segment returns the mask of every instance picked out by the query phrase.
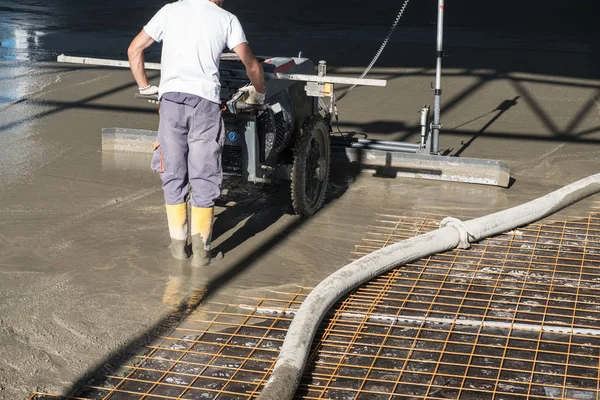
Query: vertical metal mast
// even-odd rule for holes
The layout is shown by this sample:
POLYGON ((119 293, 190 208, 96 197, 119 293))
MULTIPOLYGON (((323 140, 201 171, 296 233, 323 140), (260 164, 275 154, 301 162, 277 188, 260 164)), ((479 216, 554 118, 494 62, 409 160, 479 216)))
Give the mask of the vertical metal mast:
POLYGON ((434 89, 434 111, 432 127, 432 141, 431 154, 439 154, 439 134, 441 126, 440 121, 441 96, 442 92, 441 85, 441 79, 442 59, 444 55, 443 50, 443 27, 444 5, 444 0, 438 0, 438 11, 437 34, 437 47, 436 56, 437 60, 436 65, 436 77, 434 89))

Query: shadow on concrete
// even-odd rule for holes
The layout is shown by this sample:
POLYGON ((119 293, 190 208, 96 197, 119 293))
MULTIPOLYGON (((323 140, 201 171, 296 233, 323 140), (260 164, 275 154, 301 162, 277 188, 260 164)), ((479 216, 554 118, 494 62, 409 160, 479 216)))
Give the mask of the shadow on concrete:
POLYGON ((502 116, 506 112, 511 108, 517 105, 517 100, 521 97, 518 96, 511 100, 506 100, 501 103, 496 109, 489 112, 491 113, 497 112, 495 116, 470 139, 466 142, 462 142, 462 146, 453 156, 459 157, 472 143, 502 116))
MULTIPOLYGON (((446 48, 452 55, 444 60, 444 77, 475 77, 478 81, 453 99, 442 98, 447 112, 488 83, 508 78, 524 101, 534 109, 539 119, 557 136, 563 137, 572 133, 576 128, 571 126, 561 132, 527 89, 526 83, 543 83, 583 87, 597 87, 595 83, 575 82, 571 79, 553 80, 537 77, 518 78, 514 73, 526 73, 552 77, 598 79, 596 56, 600 48, 597 34, 600 29, 594 17, 600 10, 600 3, 592 0, 571 1, 567 0, 531 0, 527 2, 508 0, 491 8, 478 0, 466 0, 446 4, 446 48)), ((331 66, 356 67, 356 75, 371 61, 401 5, 395 2, 382 2, 376 7, 365 7, 363 0, 332 0, 325 2, 306 0, 276 4, 269 0, 257 0, 252 2, 226 1, 225 7, 237 15, 243 25, 255 52, 273 55, 296 55, 300 49, 312 60, 326 59, 331 66)), ((56 55, 70 50, 73 55, 101 54, 105 58, 124 58, 127 46, 132 38, 166 1, 150 0, 141 5, 114 0, 85 4, 72 0, 57 0, 48 4, 29 0, 3 7, 4 19, 0 17, 0 32, 8 32, 18 21, 26 32, 45 31, 38 44, 28 38, 27 47, 44 52, 45 60, 54 61, 56 55), (73 50, 73 39, 84 35, 87 39, 73 50), (52 41, 52 35, 67 35, 71 35, 52 41), (98 53, 96 45, 104 52, 98 53)), ((437 1, 411 1, 394 36, 376 66, 382 68, 411 68, 418 72, 384 73, 388 79, 395 79, 411 76, 433 76, 437 1)), ((78 103, 45 103, 56 107, 56 111, 77 106, 96 107, 89 104, 89 98, 78 103)), ((383 122, 378 125, 372 124, 368 129, 385 133, 395 128, 383 122)), ((592 100, 580 111, 583 116, 595 106, 592 100)), ((127 112, 144 112, 148 110, 133 107, 122 109, 127 112)))
MULTIPOLYGON (((584 137, 591 134, 600 133, 600 124, 586 129, 579 129, 579 125, 588 117, 596 112, 600 95, 600 89, 595 92, 575 114, 568 125, 561 129, 553 119, 549 112, 545 110, 536 97, 526 86, 532 83, 545 83, 557 86, 579 87, 583 89, 594 89, 598 87, 593 84, 579 84, 558 79, 551 81, 523 78, 493 72, 484 74, 450 74, 453 76, 478 77, 477 81, 451 98, 446 98, 441 109, 442 119, 444 114, 454 109, 469 97, 477 95, 478 91, 493 81, 502 80, 513 86, 519 95, 512 100, 507 100, 493 110, 450 129, 442 129, 441 138, 445 132, 455 135, 472 137, 467 143, 470 145, 478 137, 485 132, 486 137, 497 138, 512 138, 522 140, 548 142, 563 142, 600 144, 600 138, 584 137), (490 127, 510 108, 516 106, 518 99, 522 99, 521 105, 529 107, 548 132, 508 134, 500 131, 489 131, 490 127), (494 115, 486 124, 481 130, 459 129, 479 120, 494 115)), ((374 121, 358 123, 347 122, 343 121, 343 126, 359 128, 361 132, 339 132, 345 135, 374 134, 388 134, 392 136, 387 140, 406 141, 420 131, 417 118, 414 124, 406 124, 400 121, 374 121)), ((469 146, 463 147, 457 157, 469 146)))
POLYGON ((242 182, 241 178, 235 179, 238 183, 229 178, 227 185, 229 193, 219 200, 217 204, 227 208, 217 216, 213 230, 213 242, 243 222, 243 225, 213 249, 215 253, 222 252, 226 257, 228 252, 234 249, 252 237, 267 229, 284 215, 290 212, 290 195, 289 184, 283 183, 260 186, 242 182), (228 203, 236 203, 229 206, 228 203))
MULTIPOLYGON (((126 89, 132 89, 132 101, 134 90, 137 86, 135 82, 117 86, 79 100, 70 102, 68 101, 58 101, 39 99, 26 96, 10 104, 28 103, 27 104, 48 106, 53 107, 49 110, 45 111, 0 125, 0 132, 5 131, 30 122, 33 120, 40 120, 48 116, 53 115, 71 109, 85 109, 115 111, 124 112, 147 113, 155 114, 157 110, 153 109, 140 107, 132 107, 114 106, 106 104, 90 104, 94 101, 126 89)), ((154 79, 159 75, 156 73, 148 74, 148 80, 154 79)))
MULTIPOLYGON (((600 89, 580 108, 567 126, 562 130, 525 85, 532 83, 549 83, 535 79, 514 77, 496 72, 473 74, 466 72, 450 74, 454 77, 478 77, 477 81, 454 96, 445 100, 441 111, 443 116, 447 112, 457 107, 466 99, 474 95, 486 85, 496 80, 504 80, 513 86, 526 106, 530 108, 551 134, 550 137, 543 132, 536 134, 527 134, 521 133, 512 135, 497 131, 487 131, 507 110, 502 109, 507 103, 503 103, 497 108, 479 117, 442 132, 450 132, 454 135, 461 135, 475 138, 483 134, 481 130, 458 129, 478 120, 497 113, 485 126, 485 136, 493 138, 512 138, 524 140, 600 144, 600 139, 586 136, 600 132, 600 125, 578 131, 579 126, 586 116, 595 113, 600 95, 600 89)), ((29 122, 33 119, 37 120, 70 109, 119 111, 118 112, 155 114, 155 109, 141 106, 117 106, 106 104, 97 104, 97 100, 129 88, 135 89, 135 82, 115 87, 77 101, 57 101, 28 97, 18 100, 12 104, 23 103, 48 106, 53 108, 27 117, 0 125, 0 132, 10 129, 29 122)), ((391 135, 390 140, 405 141, 419 132, 418 121, 415 117, 415 123, 411 125, 400 121, 373 121, 361 123, 343 122, 343 126, 360 128, 361 132, 340 132, 345 135, 354 135, 375 133, 391 135)), ((550 82, 557 86, 581 87, 583 89, 598 88, 592 84, 581 84, 558 79, 550 82)), ((149 79, 157 78, 157 74, 150 74, 149 79)), ((464 151, 466 146, 458 155, 464 151)), ((429 75, 433 73, 423 73, 429 75)))
MULTIPOLYGON (((107 395, 111 390, 103 391, 93 387, 103 385, 106 380, 130 362, 131 358, 143 352, 146 347, 155 342, 161 337, 166 335, 179 325, 199 307, 205 302, 210 300, 220 288, 224 286, 243 270, 249 268, 255 263, 260 262, 261 258, 275 246, 290 235, 301 226, 305 224, 305 220, 298 218, 290 224, 278 235, 257 248, 246 258, 228 267, 201 286, 188 289, 191 293, 181 300, 177 299, 177 307, 165 317, 141 334, 131 340, 126 344, 115 350, 103 360, 91 368, 87 373, 80 377, 73 386, 62 394, 62 399, 88 398, 102 394, 107 395)), ((55 396, 37 395, 36 400, 56 399, 55 396)), ((120 389, 120 385, 113 386, 115 390, 120 389)), ((187 266, 181 266, 182 270, 187 266)))
MULTIPOLYGON (((175 305, 174 310, 151 327, 120 348, 115 350, 102 361, 95 365, 68 390, 63 393, 63 399, 87 398, 99 395, 98 389, 91 387, 102 385, 112 375, 130 363, 133 356, 139 355, 149 345, 171 332, 202 304, 212 298, 216 292, 244 270, 261 261, 262 257, 306 223, 308 219, 296 218, 278 234, 253 250, 247 257, 229 266, 224 264, 216 265, 221 271, 208 280, 194 279, 194 275, 202 274, 202 269, 191 268, 188 262, 173 262, 170 269, 170 278, 163 298, 175 305), (192 279, 186 282, 186 278, 192 279)), ((215 224, 215 238, 219 237, 232 227, 246 219, 245 225, 215 249, 226 253, 279 220, 290 208, 289 186, 282 184, 257 190, 263 192, 257 195, 256 188, 248 189, 245 184, 235 185, 232 190, 222 201, 242 200, 219 216, 215 224), (250 190, 253 196, 247 196, 250 190)), ((361 170, 355 165, 338 161, 332 167, 325 207, 342 197, 361 170)), ((58 399, 54 396, 36 395, 35 400, 58 399)), ((311 218, 318 218, 318 213, 311 218)))

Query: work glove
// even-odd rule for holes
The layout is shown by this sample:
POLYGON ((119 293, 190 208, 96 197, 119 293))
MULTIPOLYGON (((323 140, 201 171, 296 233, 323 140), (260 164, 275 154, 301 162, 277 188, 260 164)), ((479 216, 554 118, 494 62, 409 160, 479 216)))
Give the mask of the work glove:
POLYGON ((255 105, 261 105, 265 103, 265 99, 266 97, 265 93, 260 93, 251 85, 247 86, 246 86, 239 89, 240 92, 247 93, 249 97, 244 101, 248 104, 255 105))
POLYGON ((153 95, 158 94, 159 90, 160 89, 156 86, 152 85, 149 85, 143 88, 138 88, 141 95, 153 95))
MULTIPOLYGON (((160 89, 156 86, 152 85, 148 85, 147 87, 142 88, 138 88, 140 94, 143 95, 154 95, 158 94, 159 90, 160 89)), ((157 100, 153 100, 151 99, 147 101, 152 104, 157 104, 160 102, 157 100)))

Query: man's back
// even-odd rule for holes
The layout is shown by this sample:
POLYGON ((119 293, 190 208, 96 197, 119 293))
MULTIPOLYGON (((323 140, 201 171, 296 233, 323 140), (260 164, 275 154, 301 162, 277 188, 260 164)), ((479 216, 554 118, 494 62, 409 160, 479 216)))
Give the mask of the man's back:
POLYGON ((224 0, 183 0, 163 7, 131 42, 127 52, 131 70, 141 95, 161 95, 161 109, 159 127, 152 160, 153 169, 160 173, 164 193, 171 244, 170 248, 173 257, 183 261, 190 257, 188 242, 188 221, 190 222, 192 266, 199 267, 209 265, 211 258, 211 242, 214 213, 214 203, 221 193, 222 175, 221 156, 224 146, 225 126, 220 105, 220 89, 218 67, 222 51, 226 45, 237 54, 246 68, 247 75, 252 85, 243 88, 247 95, 247 104, 265 104, 264 71, 248 45, 239 21, 231 14, 221 9, 224 0), (150 84, 144 66, 144 50, 156 42, 164 41, 162 60, 160 89, 150 84), (188 199, 191 204, 191 216, 187 211, 188 199))
POLYGON ((207 0, 183 0, 178 2, 169 4, 162 8, 144 28, 147 34, 158 42, 163 41, 160 95, 167 92, 178 92, 194 94, 216 103, 220 101, 219 96, 220 88, 218 68, 221 54, 225 47, 232 49, 246 40, 242 27, 235 16, 207 0))

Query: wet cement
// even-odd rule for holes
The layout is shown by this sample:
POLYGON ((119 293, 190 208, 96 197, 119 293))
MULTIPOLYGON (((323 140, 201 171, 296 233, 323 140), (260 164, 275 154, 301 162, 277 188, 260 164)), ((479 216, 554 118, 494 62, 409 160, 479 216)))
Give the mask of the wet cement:
MULTIPOLYGON (((37 389, 61 394, 92 373, 102 373, 120 366, 123 359, 170 320, 174 303, 199 287, 209 299, 221 299, 229 293, 259 292, 284 285, 312 285, 344 264, 379 212, 395 215, 420 211, 446 215, 477 216, 518 204, 598 171, 598 145, 600 141, 600 81, 595 64, 600 36, 590 17, 598 7, 589 0, 574 8, 566 1, 536 2, 508 2, 491 17, 473 1, 447 7, 449 57, 445 61, 441 148, 451 154, 509 161, 514 182, 509 189, 459 184, 355 176, 352 167, 337 167, 327 208, 307 222, 289 215, 287 188, 247 188, 234 180, 227 183, 228 194, 221 200, 214 244, 227 255, 215 268, 194 271, 169 259, 167 229, 158 177, 145 167, 147 158, 118 158, 101 152, 101 127, 157 128, 157 113, 150 105, 132 99, 135 86, 128 71, 57 64, 51 61, 60 53, 123 58, 128 41, 163 1, 147 1, 142 8, 115 1, 97 2, 92 13, 86 1, 61 0, 48 7, 45 1, 0 1, 0 136, 0 364, 0 399, 18 399, 37 389)), ((239 15, 257 54, 293 55, 302 49, 312 60, 327 59, 335 73, 357 75, 378 47, 399 5, 384 3, 381 8, 365 7, 361 1, 301 2, 227 2, 228 7, 239 15)), ((379 137, 416 141, 418 109, 431 101, 435 8, 421 2, 408 9, 405 20, 372 76, 390 79, 387 88, 359 88, 340 103, 340 131, 379 137)), ((594 197, 564 211, 561 215, 582 215, 595 204, 594 197)), ((156 48, 148 58, 158 57, 156 48)))

